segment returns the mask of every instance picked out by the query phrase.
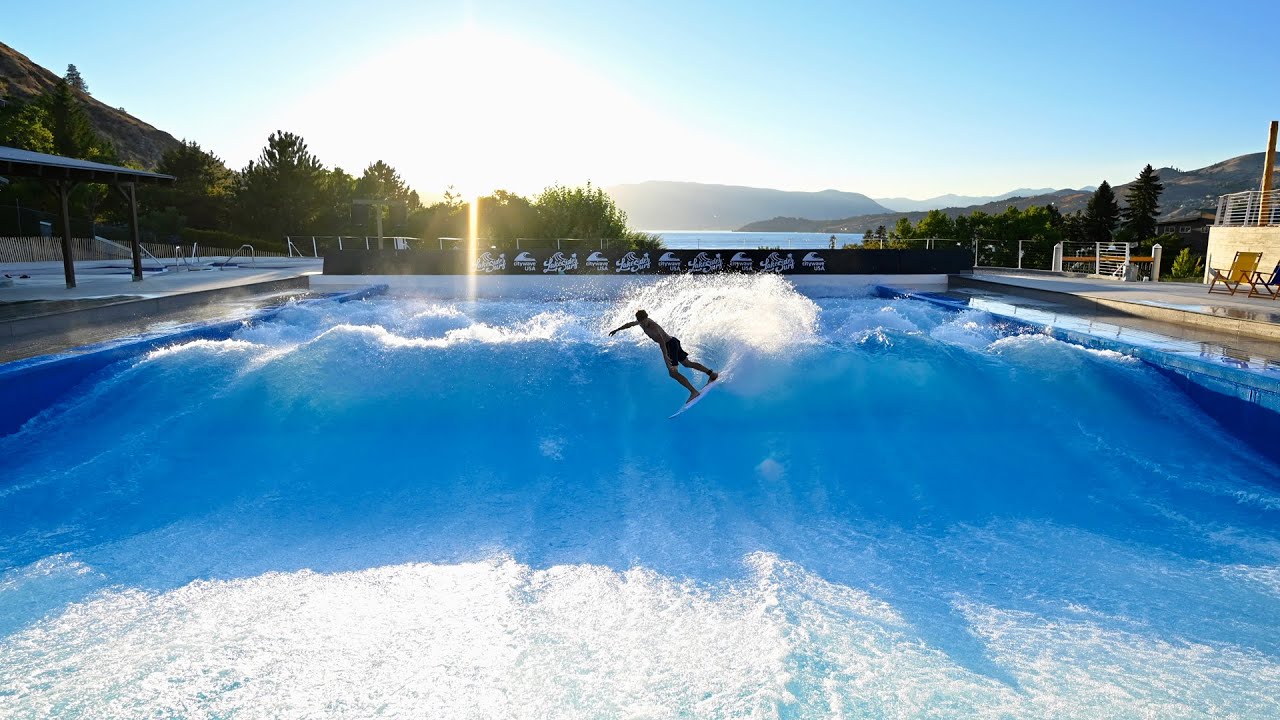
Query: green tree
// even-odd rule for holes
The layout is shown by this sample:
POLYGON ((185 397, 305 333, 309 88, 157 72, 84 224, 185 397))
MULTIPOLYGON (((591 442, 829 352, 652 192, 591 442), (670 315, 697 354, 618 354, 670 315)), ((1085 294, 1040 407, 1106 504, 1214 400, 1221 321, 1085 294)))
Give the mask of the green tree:
POLYGON ((320 208, 315 222, 320 231, 326 234, 364 234, 368 231, 367 224, 359 224, 353 221, 353 201, 357 196, 357 179, 340 168, 336 167, 324 173, 320 185, 320 208))
POLYGON ((393 167, 379 159, 367 167, 356 185, 356 194, 359 198, 382 200, 401 200, 407 203, 412 199, 415 207, 406 208, 411 211, 416 210, 420 204, 416 194, 411 191, 393 167))
POLYGON ((77 68, 74 64, 69 64, 63 79, 72 89, 85 94, 89 94, 88 87, 77 68))
POLYGON ((1150 164, 1147 164, 1126 192, 1127 207, 1123 211, 1124 225, 1133 240, 1140 241, 1147 240, 1155 236, 1157 218, 1159 211, 1159 200, 1163 187, 1158 176, 1150 164))
POLYGON ((517 238, 530 236, 537 232, 538 218, 538 211, 527 198, 504 190, 497 190, 491 195, 480 198, 479 203, 478 216, 481 227, 480 232, 482 237, 500 246, 507 246, 513 243, 517 238))
POLYGON ((1061 231, 1063 239, 1070 242, 1088 242, 1088 234, 1082 212, 1078 210, 1071 214, 1062 216, 1062 224, 1061 231))
POLYGON ((1203 259, 1198 256, 1192 256, 1190 247, 1182 249, 1172 262, 1171 270, 1168 274, 1169 277, 1178 279, 1187 278, 1201 278, 1204 274, 1203 259))
POLYGON ((383 207, 373 206, 369 207, 371 221, 377 217, 374 213, 384 213, 384 220, 389 217, 395 220, 395 224, 400 230, 409 213, 419 209, 420 205, 417 194, 410 190, 394 168, 381 159, 368 166, 356 184, 355 197, 360 199, 375 200, 390 200, 404 203, 403 210, 399 207, 383 207))
POLYGON ((890 238, 897 239, 911 239, 914 235, 914 229, 909 219, 905 217, 901 217, 896 223, 894 229, 890 234, 890 238))
POLYGON ((235 177, 220 158, 204 150, 194 141, 183 141, 180 145, 165 152, 157 166, 158 172, 175 176, 176 180, 172 186, 143 186, 140 193, 143 206, 154 211, 173 207, 191 227, 207 229, 225 228, 235 189, 235 177))
POLYGON ((63 79, 42 96, 39 102, 47 117, 47 126, 52 136, 52 146, 55 153, 64 156, 106 162, 114 162, 114 150, 94 129, 81 101, 67 82, 63 79))
POLYGON ((626 215, 616 205, 610 196, 601 189, 588 183, 585 187, 568 188, 560 185, 549 186, 535 199, 534 206, 538 213, 537 237, 548 239, 558 238, 601 239, 623 239, 627 236, 626 215))
POLYGON ((18 103, 10 102, 0 107, 0 145, 49 154, 54 151, 53 135, 49 128, 48 115, 39 103, 18 103))
POLYGON ((918 223, 914 232, 916 237, 931 238, 952 239, 956 232, 955 222, 942 210, 934 209, 927 212, 926 216, 918 223))
POLYGON ((1113 238, 1113 233, 1120 221, 1120 211, 1112 189, 1108 182, 1103 180, 1088 202, 1083 218, 1086 240, 1090 242, 1110 242, 1113 238))
POLYGON ((275 241, 287 234, 301 233, 313 228, 325 205, 324 191, 325 171, 319 160, 311 154, 303 138, 288 132, 278 131, 270 136, 258 159, 251 161, 241 173, 241 187, 236 199, 240 214, 240 222, 245 230, 275 241))

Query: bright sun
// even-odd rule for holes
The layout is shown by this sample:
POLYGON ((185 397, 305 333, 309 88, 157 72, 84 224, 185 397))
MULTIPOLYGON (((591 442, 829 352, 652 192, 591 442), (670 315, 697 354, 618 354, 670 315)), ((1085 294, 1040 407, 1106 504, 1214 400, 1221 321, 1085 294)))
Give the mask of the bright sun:
POLYGON ((673 164, 741 159, 742 155, 722 147, 715 138, 702 137, 626 94, 606 77, 520 39, 471 28, 424 39, 388 52, 332 82, 326 90, 291 109, 292 119, 321 158, 358 175, 367 163, 380 158, 395 166, 411 185, 427 193, 438 193, 451 183, 465 198, 502 188, 529 195, 554 182, 577 184, 593 179, 598 184, 669 176, 673 164))

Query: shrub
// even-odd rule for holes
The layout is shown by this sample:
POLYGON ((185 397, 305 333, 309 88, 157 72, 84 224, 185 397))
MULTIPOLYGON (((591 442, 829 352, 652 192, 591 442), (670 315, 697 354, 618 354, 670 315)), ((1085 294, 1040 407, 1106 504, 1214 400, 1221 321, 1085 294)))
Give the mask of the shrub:
POLYGON ((1169 274, 1171 278, 1193 278, 1202 277, 1204 273, 1203 259, 1198 256, 1192 256, 1190 248, 1183 248, 1179 254, 1175 257, 1169 274))

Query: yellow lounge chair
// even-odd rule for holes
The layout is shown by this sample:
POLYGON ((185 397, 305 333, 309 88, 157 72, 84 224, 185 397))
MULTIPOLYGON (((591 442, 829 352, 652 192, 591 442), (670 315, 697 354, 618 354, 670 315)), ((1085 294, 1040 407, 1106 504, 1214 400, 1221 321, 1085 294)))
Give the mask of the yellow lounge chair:
POLYGON ((1237 252, 1230 269, 1225 275, 1219 270, 1210 268, 1212 278, 1209 293, 1219 292, 1234 295, 1242 284, 1248 284, 1252 290, 1256 290, 1254 283, 1254 277, 1262 252, 1237 252), (1222 283, 1226 290, 1215 290, 1217 283, 1222 283))

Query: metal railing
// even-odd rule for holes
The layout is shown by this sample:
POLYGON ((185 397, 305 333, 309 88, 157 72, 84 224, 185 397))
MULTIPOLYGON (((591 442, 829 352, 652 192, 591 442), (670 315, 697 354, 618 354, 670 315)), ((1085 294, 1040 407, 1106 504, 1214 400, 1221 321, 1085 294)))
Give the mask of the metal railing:
POLYGON ((248 248, 252 266, 256 266, 256 253, 252 245, 248 244, 244 244, 230 255, 222 263, 218 264, 220 270, 225 270, 229 263, 239 255, 246 248, 248 248))
POLYGON ((1270 190, 1268 191, 1248 191, 1228 194, 1220 196, 1214 226, 1280 226, 1280 190, 1270 190))
POLYGON ((1036 270, 1050 270, 1053 262, 1054 254, 1054 245, 1046 240, 1023 239, 1019 240, 999 240, 977 239, 973 241, 974 263, 975 267, 983 267, 1036 270))

